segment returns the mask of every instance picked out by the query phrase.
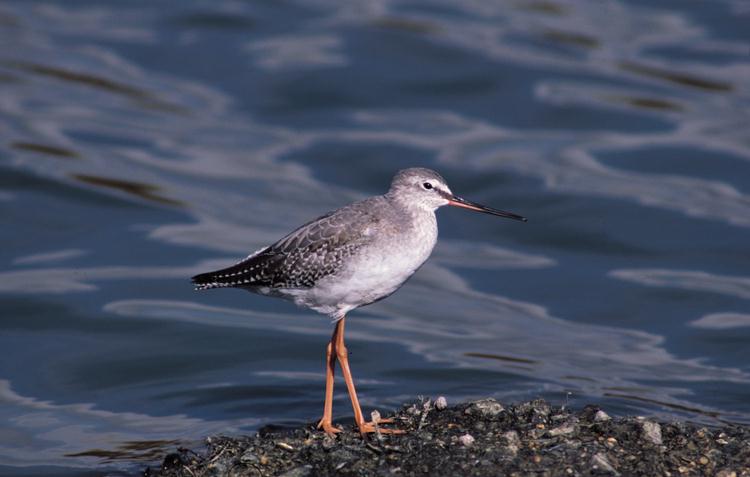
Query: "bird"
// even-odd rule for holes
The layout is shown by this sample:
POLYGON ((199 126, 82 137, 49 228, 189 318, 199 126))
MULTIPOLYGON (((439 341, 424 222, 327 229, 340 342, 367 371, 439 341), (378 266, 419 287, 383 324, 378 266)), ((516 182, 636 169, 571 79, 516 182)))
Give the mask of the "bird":
POLYGON ((317 427, 332 437, 343 430, 333 425, 332 414, 335 364, 339 363, 353 408, 355 421, 362 436, 374 432, 397 434, 404 431, 378 426, 392 420, 366 421, 361 410, 348 360, 348 352, 344 338, 346 318, 350 311, 386 298, 400 288, 428 259, 437 241, 438 233, 436 210, 447 205, 526 222, 525 217, 472 202, 454 194, 440 174, 430 169, 414 167, 398 171, 393 178, 387 193, 362 200, 327 213, 301 226, 271 245, 258 250, 232 266, 194 276, 192 280, 196 290, 220 288, 239 288, 262 295, 283 298, 330 317, 334 325, 332 336, 326 347, 326 372, 324 410, 317 427))

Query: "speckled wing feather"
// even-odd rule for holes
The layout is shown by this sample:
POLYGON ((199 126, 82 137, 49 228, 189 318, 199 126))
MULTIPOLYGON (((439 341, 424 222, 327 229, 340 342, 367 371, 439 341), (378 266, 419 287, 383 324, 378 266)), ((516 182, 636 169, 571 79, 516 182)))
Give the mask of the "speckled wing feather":
POLYGON ((198 275, 192 279, 197 289, 205 289, 225 287, 256 288, 266 287, 271 289, 286 288, 312 288, 318 280, 334 273, 340 268, 344 260, 353 254, 371 240, 366 232, 368 228, 376 219, 369 212, 368 201, 383 199, 379 197, 356 203, 320 217, 300 227, 274 244, 255 253, 231 267, 198 275))

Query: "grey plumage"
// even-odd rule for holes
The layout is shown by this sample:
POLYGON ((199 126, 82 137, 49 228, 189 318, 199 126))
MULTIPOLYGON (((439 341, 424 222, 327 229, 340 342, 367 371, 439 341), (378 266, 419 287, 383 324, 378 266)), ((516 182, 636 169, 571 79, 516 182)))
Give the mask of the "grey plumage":
POLYGON ((227 268, 198 275, 192 278, 197 290, 226 287, 234 287, 251 289, 265 287, 273 289, 313 287, 318 280, 334 273, 340 268, 343 262, 371 239, 364 234, 368 226, 378 221, 369 211, 374 202, 380 202, 379 198, 370 198, 328 213, 300 227, 270 246, 260 250, 234 265, 227 268))
POLYGON ((385 298, 400 288, 428 258, 437 240, 437 224, 434 210, 446 204, 486 213, 526 221, 523 217, 477 204, 453 195, 442 177, 434 171, 421 168, 400 170, 393 178, 390 189, 386 194, 366 199, 329 213, 302 226, 272 245, 260 250, 233 266, 192 277, 197 289, 228 287, 242 288, 261 294, 283 297, 337 320, 335 330, 326 349, 326 397, 323 416, 317 426, 330 436, 342 431, 332 425, 332 407, 335 362, 340 363, 354 410, 355 419, 361 433, 399 433, 403 431, 378 427, 378 423, 366 422, 360 407, 348 362, 348 355, 344 340, 345 315, 351 310, 385 298))
POLYGON ((428 258, 437 240, 435 209, 448 204, 521 220, 520 216, 474 204, 453 195, 442 177, 430 169, 413 168, 400 171, 393 178, 390 189, 386 194, 359 201, 324 215, 300 227, 274 244, 260 250, 232 266, 192 277, 197 289, 232 287, 293 300, 297 304, 339 319, 353 309, 387 297, 399 288, 428 258))

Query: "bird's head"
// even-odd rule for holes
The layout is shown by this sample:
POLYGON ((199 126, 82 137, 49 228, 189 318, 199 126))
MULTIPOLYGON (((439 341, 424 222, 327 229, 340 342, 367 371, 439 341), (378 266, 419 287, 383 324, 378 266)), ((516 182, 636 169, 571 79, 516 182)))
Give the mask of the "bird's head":
POLYGON ((415 207, 426 210, 433 211, 442 206, 449 205, 507 218, 523 221, 528 220, 519 215, 474 203, 453 194, 443 177, 435 171, 424 168, 410 168, 399 171, 394 177, 388 194, 408 207, 415 207))
POLYGON ((453 195, 445 180, 436 172, 425 168, 410 168, 399 171, 393 178, 389 194, 410 207, 416 207, 433 211, 438 208, 448 204, 448 197, 453 195))

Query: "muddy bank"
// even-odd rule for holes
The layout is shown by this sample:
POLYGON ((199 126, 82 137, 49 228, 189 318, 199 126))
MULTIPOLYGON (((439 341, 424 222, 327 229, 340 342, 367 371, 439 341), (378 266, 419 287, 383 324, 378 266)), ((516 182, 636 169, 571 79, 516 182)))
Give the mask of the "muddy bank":
POLYGON ((489 476, 493 475, 542 476, 610 475, 679 476, 702 475, 724 477, 750 476, 750 427, 705 428, 681 422, 660 422, 636 417, 612 418, 604 411, 592 406, 573 412, 552 406, 541 400, 506 406, 492 399, 488 399, 446 407, 443 401, 423 401, 406 405, 392 416, 396 423, 385 427, 397 427, 408 432, 402 435, 371 435, 364 441, 353 426, 348 426, 335 438, 328 437, 310 426, 290 431, 263 430, 253 437, 213 437, 207 440, 205 448, 193 450, 181 449, 165 457, 163 467, 146 469, 149 476, 282 476, 286 477, 398 475, 441 476, 489 476))

